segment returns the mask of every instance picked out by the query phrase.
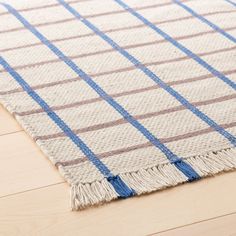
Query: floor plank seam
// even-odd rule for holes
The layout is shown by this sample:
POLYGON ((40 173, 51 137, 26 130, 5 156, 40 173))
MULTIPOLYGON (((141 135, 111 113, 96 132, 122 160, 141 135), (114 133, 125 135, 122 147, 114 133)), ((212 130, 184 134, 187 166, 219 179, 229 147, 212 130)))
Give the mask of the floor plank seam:
POLYGON ((67 183, 64 181, 61 182, 55 183, 54 184, 46 185, 41 187, 30 189, 23 191, 11 194, 3 195, 5 196, 0 196, 0 200, 1 199, 13 196, 20 194, 21 194, 37 190, 46 188, 54 186, 61 184, 67 183))
POLYGON ((20 130, 11 132, 8 133, 0 134, 0 137, 3 136, 9 135, 17 133, 24 132, 25 134, 25 131, 23 130, 20 130))
POLYGON ((226 214, 210 218, 204 220, 198 221, 184 225, 180 226, 165 230, 157 232, 155 232, 144 236, 155 236, 160 234, 163 233, 169 232, 174 230, 179 229, 190 226, 199 224, 205 222, 206 222, 218 219, 228 216, 230 216, 236 214, 236 212, 233 212, 226 214))

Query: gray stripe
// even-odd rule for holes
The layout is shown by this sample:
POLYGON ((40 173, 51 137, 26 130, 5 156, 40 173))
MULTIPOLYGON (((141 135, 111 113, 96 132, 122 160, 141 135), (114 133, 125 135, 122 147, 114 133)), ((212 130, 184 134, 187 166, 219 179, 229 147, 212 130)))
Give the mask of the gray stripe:
MULTIPOLYGON (((74 77, 76 78, 66 79, 62 80, 49 83, 36 85, 37 86, 34 86, 30 87, 34 90, 35 90, 51 87, 53 86, 65 84, 75 82, 81 79, 78 77, 74 77)), ((20 87, 18 88, 6 91, 0 91, 0 95, 8 95, 20 92, 21 92, 25 91, 20 87)))
MULTIPOLYGON (((183 56, 178 58, 170 59, 162 61, 146 63, 142 64, 147 67, 148 66, 158 65, 171 63, 181 61, 188 60, 192 59, 187 56, 183 56)), ((90 74, 91 77, 95 77, 107 75, 114 73, 124 72, 134 70, 137 68, 134 66, 129 66, 127 67, 126 67, 119 69, 107 71, 93 74, 90 74)), ((219 53, 228 51, 235 50, 236 47, 234 45, 234 47, 223 49, 221 49, 209 52, 202 53, 196 54, 199 56, 204 56, 211 55, 219 53)))
MULTIPOLYGON (((74 78, 72 78, 59 81, 57 81, 49 83, 36 85, 37 86, 32 86, 32 89, 36 90, 39 89, 48 88, 57 85, 61 85, 69 83, 76 82, 79 80, 82 80, 78 77, 74 78)), ((190 82, 198 81, 214 77, 212 74, 207 74, 197 77, 189 78, 181 80, 176 81, 172 81, 166 84, 170 85, 175 85, 182 84, 190 82)), ((119 93, 113 94, 110 96, 117 97, 118 97, 146 91, 156 89, 159 87, 156 85, 144 88, 127 91, 126 91, 119 93)), ((20 87, 19 88, 6 91, 0 91, 0 95, 7 95, 25 91, 20 87)), ((232 70, 222 71, 223 74, 228 75, 236 73, 236 69, 234 70, 232 70)), ((154 63, 150 65, 155 65, 159 62, 154 62, 154 63)))
MULTIPOLYGON (((107 12, 95 14, 86 15, 83 17, 88 18, 92 18, 109 15, 112 15, 124 13, 126 12, 126 11, 122 9, 120 10, 119 10, 107 12)), ((70 21, 73 21, 77 19, 73 17, 74 18, 72 18, 61 20, 51 22, 47 22, 43 23, 35 24, 34 27, 40 27, 45 26, 58 24, 70 21)), ((167 3, 156 4, 145 6, 133 8, 136 10, 141 10, 153 8, 165 6, 173 4, 174 3, 171 2, 167 3)), ((0 31, 0 34, 5 33, 18 31, 23 30, 25 30, 25 27, 19 27, 15 28, 9 29, 2 31, 0 31)), ((184 2, 188 1, 190 0, 186 0, 184 2)), ((42 8, 44 8, 43 6, 42 8)))
MULTIPOLYGON (((25 12, 37 10, 43 9, 48 8, 46 9, 59 6, 61 4, 56 3, 52 3, 54 4, 51 4, 39 6, 32 7, 28 8, 23 8, 16 11, 21 12, 25 12)), ((68 2, 67 0, 68 4, 78 3, 83 2, 94 1, 92 0, 68 0, 68 2)), ((0 12, 0 16, 5 15, 11 14, 8 12, 2 12, 1 14, 0 12)))
MULTIPOLYGON (((83 128, 79 129, 73 130, 74 133, 79 134, 97 130, 116 126, 127 123, 127 120, 126 120, 122 118, 120 119, 109 122, 104 123, 83 128)), ((134 116, 135 120, 140 120, 158 116, 161 115, 167 114, 187 109, 183 106, 181 105, 179 106, 178 106, 163 110, 157 112, 153 112, 134 116)), ((192 103, 193 105, 198 106, 203 106, 221 102, 229 100, 236 98, 236 94, 231 94, 233 95, 229 95, 203 101, 196 102, 192 103)), ((45 140, 52 139, 65 136, 64 132, 59 132, 54 134, 48 135, 38 136, 34 137, 34 141, 41 140, 45 140)), ((53 107, 52 110, 54 110, 53 107)))
MULTIPOLYGON (((213 132, 215 131, 210 127, 201 130, 195 131, 188 133, 171 137, 167 138, 160 139, 161 142, 163 143, 167 143, 181 140, 186 139, 197 136, 213 132)), ((100 159, 109 157, 136 150, 146 148, 151 146, 153 145, 149 142, 141 144, 137 145, 136 145, 126 148, 119 149, 102 153, 96 155, 100 158, 100 159)), ((55 163, 56 166, 66 166, 75 165, 87 161, 87 159, 85 158, 79 158, 77 159, 72 160, 68 161, 60 162, 55 163)), ((223 124, 219 125, 225 129, 230 128, 231 128, 236 126, 236 122, 231 122, 233 123, 223 124)))
MULTIPOLYGON (((95 98, 94 98, 81 101, 64 105, 52 106, 53 111, 61 110, 69 108, 74 108, 80 106, 94 103, 102 101, 104 101, 99 97, 95 98)), ((109 95, 115 98, 130 95, 144 92, 160 88, 158 85, 154 85, 148 87, 137 89, 116 93, 109 95)), ((199 81, 214 77, 212 74, 206 74, 208 75, 204 75, 197 77, 189 78, 177 81, 173 81, 166 83, 170 86, 183 84, 190 83, 197 81, 199 81)), ((40 108, 36 109, 22 112, 15 112, 12 114, 20 116, 24 116, 41 113, 45 111, 44 110, 40 108)), ((229 74, 236 73, 236 69, 234 70, 225 72, 224 74, 229 74)), ((75 81, 81 78, 76 79, 75 77, 75 81)))
MULTIPOLYGON (((29 68, 37 66, 41 66, 45 64, 52 63, 56 63, 60 61, 60 59, 59 58, 55 58, 47 61, 44 61, 30 64, 17 66, 12 69, 17 70, 29 68)), ((112 47, 111 49, 103 50, 101 51, 88 53, 75 56, 72 56, 68 57, 72 60, 73 59, 77 59, 89 56, 92 56, 110 52, 113 52, 114 50, 112 47)), ((142 43, 143 44, 129 45, 122 48, 126 49, 130 49, 149 45, 153 45, 157 44, 164 43, 167 41, 163 39, 152 42, 142 43)), ((125 68, 109 71, 93 74, 89 75, 92 76, 99 76, 108 74, 113 73, 127 71, 135 69, 134 66, 130 66, 125 68)), ((210 30, 212 31, 203 32, 192 35, 188 35, 177 37, 176 36, 175 40, 181 40, 198 36, 214 33, 216 33, 217 32, 210 30)), ((232 50, 236 48, 236 46, 233 47, 224 49, 221 49, 210 52, 204 53, 199 53, 198 55, 200 56, 204 56, 213 54, 232 50)), ((185 60, 190 58, 188 56, 184 56, 180 58, 173 59, 157 62, 155 63, 162 64, 169 63, 181 60, 185 60)), ((236 27, 232 27, 229 29, 236 29, 236 27)), ((3 68, 0 72, 4 72, 3 68)), ((147 66, 150 65, 148 62, 147 66)))
MULTIPOLYGON (((118 32, 121 31, 130 30, 138 28, 142 28, 146 26, 143 24, 138 24, 140 25, 122 27, 120 28, 104 30, 104 33, 118 32)), ((77 39, 85 37, 95 36, 95 33, 93 32, 82 35, 70 36, 69 37, 51 40, 51 42, 59 42, 73 39, 77 39)), ((34 46, 42 45, 42 42, 36 42, 38 43, 34 43, 26 45, 18 46, 1 50, 3 52, 19 49, 26 48, 34 46)), ((167 20, 154 22, 154 24, 161 24, 174 22, 194 18, 191 14, 190 16, 186 16, 181 18, 167 20)), ((236 10, 229 10, 227 11, 221 11, 208 13, 201 15, 204 16, 216 15, 218 14, 234 12, 236 10)), ((235 29, 235 27, 230 27, 223 29, 226 31, 235 29)), ((68 21, 72 21, 77 19, 73 18, 71 19, 66 20, 68 21)), ((209 31, 209 33, 215 33, 215 31, 209 31)))

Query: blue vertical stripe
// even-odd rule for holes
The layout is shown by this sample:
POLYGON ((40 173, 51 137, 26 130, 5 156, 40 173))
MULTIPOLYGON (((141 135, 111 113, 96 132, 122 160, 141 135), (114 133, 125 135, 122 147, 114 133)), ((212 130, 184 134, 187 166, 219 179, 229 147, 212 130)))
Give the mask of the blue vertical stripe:
POLYGON ((143 65, 134 57, 121 47, 109 37, 101 31, 99 29, 86 19, 81 16, 78 12, 63 0, 58 0, 59 4, 60 3, 70 12, 98 35, 109 44, 116 50, 124 56, 138 68, 148 76, 161 87, 165 90, 181 103, 183 105, 201 119, 231 142, 232 144, 236 145, 236 138, 219 125, 193 105, 187 101, 184 97, 165 83, 156 75, 153 72, 143 65))
POLYGON ((214 68, 209 64, 191 51, 181 44, 174 39, 166 33, 149 21, 144 17, 140 14, 135 11, 135 10, 131 8, 121 0, 113 0, 116 2, 126 10, 145 24, 152 29, 157 33, 163 37, 164 39, 172 44, 186 54, 186 55, 194 60, 216 77, 220 79, 235 90, 236 90, 236 83, 235 83, 228 78, 223 74, 214 68))
POLYGON ((132 191, 118 176, 114 176, 111 172, 100 160, 84 142, 80 139, 62 119, 58 116, 40 96, 33 90, 30 86, 12 67, 0 56, 0 63, 4 68, 15 80, 23 89, 47 114, 55 123, 71 140, 84 154, 94 165, 107 179, 113 186, 116 191, 119 195, 119 196, 124 198, 127 197, 134 195, 133 189, 132 191))
POLYGON ((224 0, 227 2, 231 4, 236 7, 236 2, 234 2, 230 0, 224 0))
POLYGON ((22 16, 17 12, 14 8, 7 4, 3 4, 8 10, 11 13, 28 29, 43 43, 55 54, 63 61, 76 73, 93 89, 98 93, 101 98, 102 98, 109 104, 117 111, 132 125, 144 135, 151 143, 162 151, 170 161, 174 163, 174 165, 186 175, 190 181, 195 179, 199 179, 199 175, 195 172, 191 166, 186 163, 169 149, 157 138, 140 123, 136 120, 120 105, 111 97, 100 87, 82 70, 60 50, 48 40, 34 27, 22 16))
POLYGON ((236 43, 236 38, 229 34, 219 27, 202 16, 197 13, 189 7, 178 0, 173 0, 174 4, 175 3, 184 9, 188 12, 193 16, 199 19, 199 20, 203 22, 212 28, 212 29, 216 31, 231 41, 235 43, 236 43))

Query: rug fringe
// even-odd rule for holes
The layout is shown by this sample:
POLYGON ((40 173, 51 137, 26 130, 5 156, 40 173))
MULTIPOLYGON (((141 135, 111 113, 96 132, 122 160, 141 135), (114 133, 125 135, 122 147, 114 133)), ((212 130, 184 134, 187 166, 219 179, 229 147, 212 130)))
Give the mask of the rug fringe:
MULTIPOLYGON (((129 187, 135 191, 137 195, 148 193, 183 183, 188 181, 187 177, 170 163, 167 163, 145 169, 139 169, 141 170, 126 173, 122 173, 118 175, 129 187)), ((97 205, 119 198, 119 194, 114 189, 105 177, 104 179, 90 183, 81 183, 71 186, 71 204, 72 210, 79 210, 90 206, 97 205)), ((201 177, 211 176, 224 171, 228 171, 236 168, 236 152, 235 148, 222 149, 224 150, 210 152, 204 155, 193 156, 183 159, 186 163, 190 164, 201 177)))

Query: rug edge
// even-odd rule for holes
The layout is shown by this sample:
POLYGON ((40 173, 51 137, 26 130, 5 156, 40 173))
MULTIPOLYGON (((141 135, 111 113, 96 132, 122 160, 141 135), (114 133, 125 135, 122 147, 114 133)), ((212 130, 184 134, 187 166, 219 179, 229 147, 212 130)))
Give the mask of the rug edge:
MULTIPOLYGON (((169 162, 156 165, 150 167, 124 173, 118 173, 116 176, 120 177, 137 195, 141 195, 146 194, 184 183, 188 181, 187 177, 169 162)), ((119 198, 120 197, 105 177, 103 179, 88 183, 71 184, 71 198, 70 203, 72 210, 81 210, 90 207, 104 204, 119 198)), ((206 154, 191 156, 183 158, 184 161, 194 168, 201 178, 209 176, 213 176, 221 172, 224 172, 236 169, 236 147, 228 147, 220 150, 207 152, 206 154)), ((33 137, 31 127, 23 121, 18 116, 14 116, 12 106, 0 95, 0 102, 10 114, 12 114, 17 121, 30 136, 33 137)), ((46 156, 47 156, 50 160, 54 165, 54 160, 44 148, 36 142, 35 142, 46 156)), ((60 174, 64 177, 69 174, 66 170, 59 167, 60 174)))
MULTIPOLYGON (((132 189, 136 192, 136 195, 141 195, 146 194, 188 182, 187 178, 170 163, 164 163, 166 164, 157 165, 144 169, 140 169, 137 171, 122 173, 117 175, 132 189)), ((73 211, 80 210, 90 207, 104 204, 119 198, 119 196, 105 177, 101 180, 98 180, 91 183, 80 183, 71 185, 71 208, 73 211)), ((192 156, 184 160, 193 167, 202 178, 215 175, 222 172, 226 172, 231 170, 236 169, 236 147, 230 147, 222 150, 209 152, 204 155, 192 156)))

